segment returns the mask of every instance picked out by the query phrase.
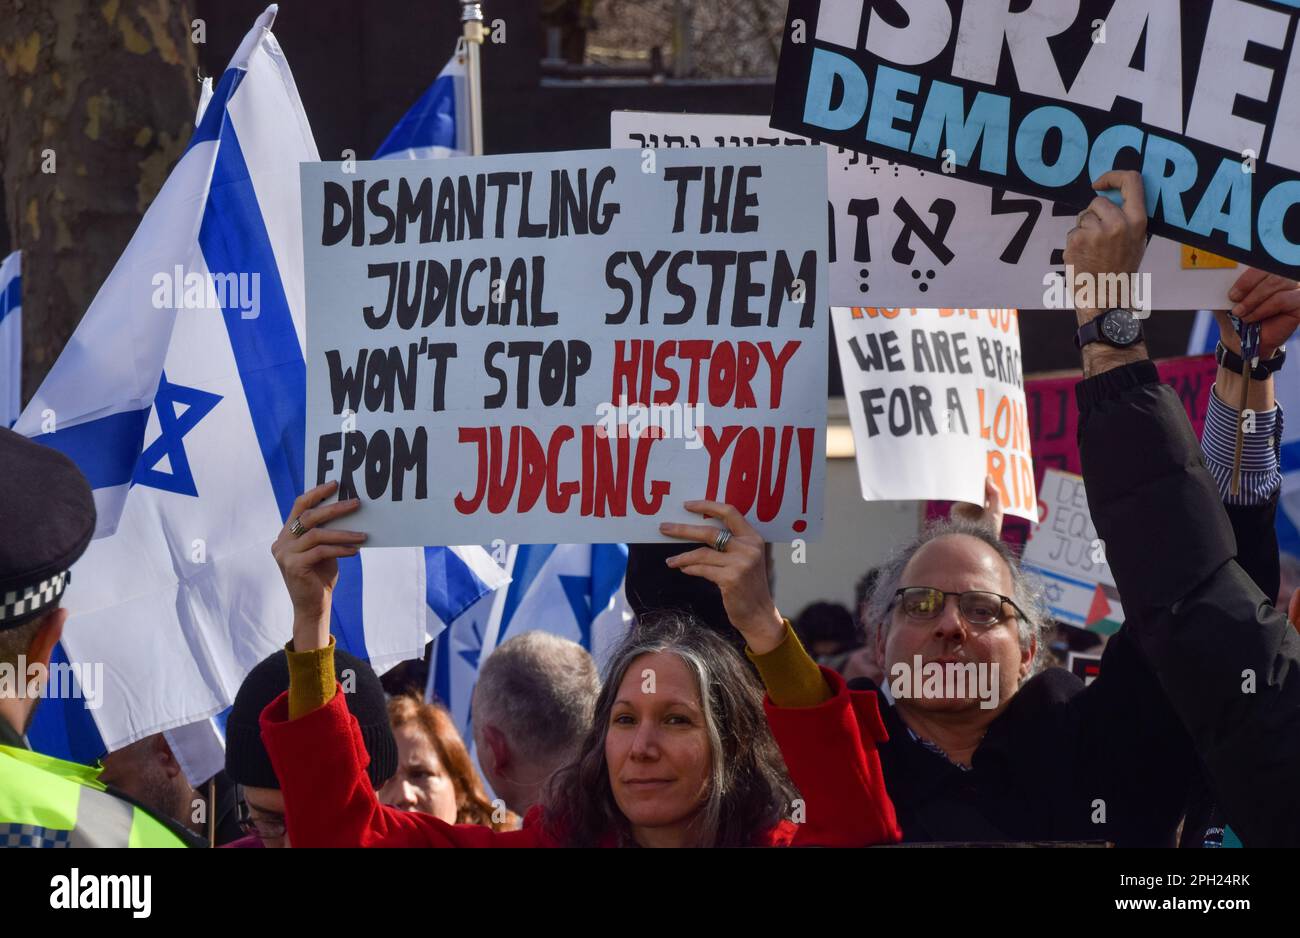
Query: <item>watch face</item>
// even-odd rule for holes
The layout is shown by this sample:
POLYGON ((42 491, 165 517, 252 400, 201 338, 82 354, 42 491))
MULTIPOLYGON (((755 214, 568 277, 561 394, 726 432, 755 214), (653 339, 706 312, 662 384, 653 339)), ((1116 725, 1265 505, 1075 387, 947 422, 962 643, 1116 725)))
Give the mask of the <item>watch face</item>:
POLYGON ((1131 311, 1123 309, 1112 309, 1103 315, 1100 325, 1100 332, 1108 342, 1120 346, 1127 346, 1136 342, 1141 332, 1141 324, 1131 311))

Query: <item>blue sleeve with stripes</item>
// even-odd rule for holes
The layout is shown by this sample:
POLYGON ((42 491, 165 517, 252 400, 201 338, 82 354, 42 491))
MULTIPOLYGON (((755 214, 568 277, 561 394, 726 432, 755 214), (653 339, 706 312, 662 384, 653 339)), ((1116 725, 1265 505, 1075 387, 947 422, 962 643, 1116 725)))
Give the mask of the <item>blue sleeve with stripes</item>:
POLYGON ((1230 491, 1238 411, 1224 403, 1212 388, 1201 440, 1202 455, 1206 466, 1214 479, 1225 504, 1234 505, 1260 505, 1280 489, 1280 442, 1283 416, 1280 406, 1266 412, 1256 412, 1253 427, 1248 426, 1243 436, 1240 491, 1236 497, 1230 496, 1230 491))

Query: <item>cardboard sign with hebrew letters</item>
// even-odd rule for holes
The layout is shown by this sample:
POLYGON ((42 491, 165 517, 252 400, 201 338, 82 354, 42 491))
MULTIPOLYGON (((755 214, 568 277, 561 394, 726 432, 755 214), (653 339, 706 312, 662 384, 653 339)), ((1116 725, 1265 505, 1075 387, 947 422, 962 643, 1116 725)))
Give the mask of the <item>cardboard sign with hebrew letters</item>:
POLYGON ((1091 183, 1112 168, 1139 170, 1143 176, 1150 232, 1207 252, 1294 277, 1300 269, 1300 50, 1296 3, 1267 0, 1033 0, 1018 4, 957 0, 790 0, 771 118, 773 128, 1006 190, 1061 202, 1079 211, 1096 196, 1091 183))
POLYGON ((1048 606, 1055 618, 1068 624, 1108 634, 1116 630, 1125 619, 1113 576, 1106 560, 1104 543, 1098 538, 1090 516, 1083 478, 1076 474, 1048 468, 1039 491, 1039 522, 1031 530, 1023 555, 1025 566, 1042 576, 1048 606))
MULTIPOLYGON (((1045 308, 1066 298, 1055 282, 1064 275, 1063 249, 1068 231, 1076 224, 1077 211, 1064 204, 987 187, 947 174, 835 146, 827 146, 830 287, 832 307, 871 303, 894 307, 951 306, 1045 308)), ((804 137, 770 129, 767 116, 663 113, 618 111, 611 112, 611 146, 646 150, 675 148, 806 146, 816 143, 804 137)), ((1147 299, 1154 309, 1225 308, 1228 290, 1244 268, 1240 264, 1155 236, 1149 243, 1140 271, 1150 275, 1147 299)))

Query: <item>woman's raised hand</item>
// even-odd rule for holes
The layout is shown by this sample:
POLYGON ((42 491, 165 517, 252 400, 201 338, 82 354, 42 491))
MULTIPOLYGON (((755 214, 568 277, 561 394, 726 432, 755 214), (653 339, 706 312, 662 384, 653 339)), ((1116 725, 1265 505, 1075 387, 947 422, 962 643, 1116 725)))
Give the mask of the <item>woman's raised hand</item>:
POLYGON ((329 626, 332 592, 338 580, 338 558, 356 555, 366 537, 365 533, 321 528, 322 524, 355 511, 361 505, 357 498, 322 506, 323 501, 337 490, 338 482, 327 482, 304 493, 296 499, 288 521, 272 544, 272 551, 291 598, 294 610, 294 645, 297 652, 326 647, 329 641, 329 626))
POLYGON ((662 523, 659 530, 665 535, 708 545, 667 559, 667 565, 690 575, 703 577, 719 587, 727 614, 731 622, 744 636, 749 647, 755 654, 765 654, 778 646, 785 637, 785 625, 773 601, 768 584, 765 544, 761 536, 732 505, 698 499, 684 503, 687 510, 723 522, 725 529, 705 524, 662 523))

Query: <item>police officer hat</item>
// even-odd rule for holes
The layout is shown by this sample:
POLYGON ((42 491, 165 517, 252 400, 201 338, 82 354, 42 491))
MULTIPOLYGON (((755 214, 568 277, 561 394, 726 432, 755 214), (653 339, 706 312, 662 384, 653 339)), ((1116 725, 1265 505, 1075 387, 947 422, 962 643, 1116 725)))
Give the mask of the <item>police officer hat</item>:
POLYGON ((69 568, 82 555, 93 535, 96 524, 96 511, 90 485, 74 463, 58 451, 33 442, 7 429, 0 428, 0 538, 0 632, 27 623, 56 607, 70 579, 69 568))

